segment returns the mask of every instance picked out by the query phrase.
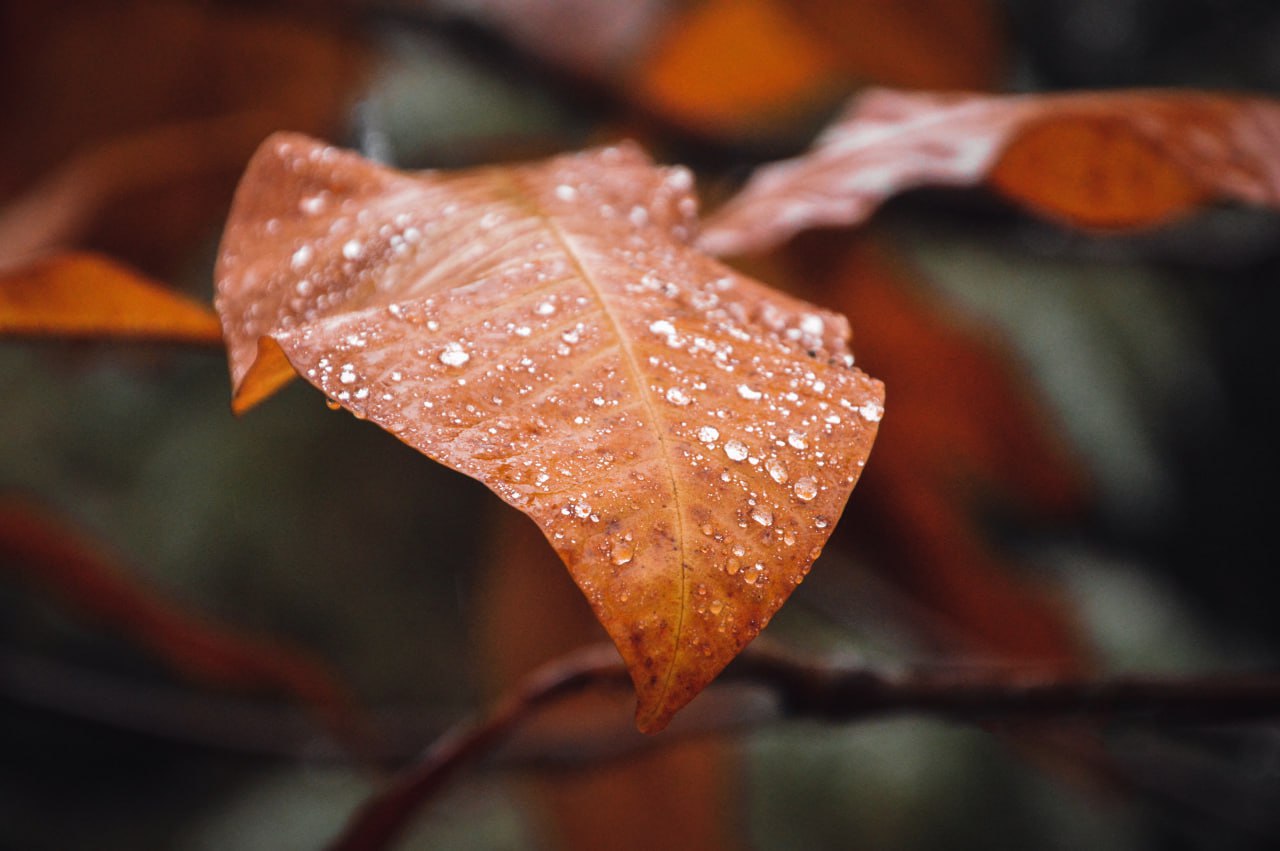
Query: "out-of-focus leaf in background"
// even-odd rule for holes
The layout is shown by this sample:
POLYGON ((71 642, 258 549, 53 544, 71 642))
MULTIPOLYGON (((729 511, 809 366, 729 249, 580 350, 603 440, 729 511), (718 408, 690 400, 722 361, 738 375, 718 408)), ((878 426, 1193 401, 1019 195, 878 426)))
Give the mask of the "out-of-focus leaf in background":
POLYGON ((70 339, 118 339, 188 343, 221 348, 222 342, 221 326, 211 308, 180 295, 108 259, 91 254, 67 253, 0 270, 0 335, 70 339))
POLYGON ((1149 227, 1189 213, 1208 202, 1225 201, 1275 208, 1280 202, 1280 170, 1273 153, 1280 135, 1280 101, 1218 94, 1149 91, 1063 95, 977 96, 951 93, 925 94, 876 90, 860 95, 804 156, 765 167, 709 221, 700 243, 708 250, 727 255, 763 250, 802 230, 812 227, 861 224, 891 195, 922 186, 974 186, 986 181, 1006 196, 1039 213, 1077 227, 1111 229, 1149 227))
POLYGON ((839 240, 821 235, 798 240, 785 254, 798 279, 807 281, 821 299, 859 318, 858 353, 863 363, 890 374, 891 411, 897 427, 884 433, 868 475, 873 496, 861 495, 857 508, 841 523, 842 544, 870 549, 885 580, 903 588, 937 618, 920 624, 940 645, 964 648, 964 652, 1051 670, 1071 670, 1087 664, 1076 626, 1051 587, 1039 589, 989 543, 979 524, 984 500, 1011 499, 1024 512, 1066 516, 1085 505, 1086 482, 1046 409, 1038 405, 1028 377, 1019 370, 1012 352, 992 331, 943 306, 914 277, 901 258, 871 240, 839 240))
POLYGON ((564 0, 449 0, 436 5, 494 28, 522 49, 601 87, 662 122, 714 141, 774 145, 802 139, 823 115, 859 85, 873 82, 904 87, 986 89, 997 84, 1006 64, 1002 26, 994 5, 986 0, 930 0, 905 6, 865 0, 699 0, 689 3, 649 0, 635 3, 564 0), (575 38, 563 37, 572 28, 575 38))
POLYGON ((244 162, 267 133, 283 128, 326 135, 341 130, 356 93, 364 83, 369 56, 362 40, 330 13, 310 8, 305 15, 284 6, 137 0, 107 5, 69 0, 34 5, 17 0, 0 6, 0 64, 6 84, 0 94, 0 108, 7 130, 0 138, 0 242, 10 254, 72 244, 103 250, 161 276, 188 259, 191 243, 214 236, 244 162))

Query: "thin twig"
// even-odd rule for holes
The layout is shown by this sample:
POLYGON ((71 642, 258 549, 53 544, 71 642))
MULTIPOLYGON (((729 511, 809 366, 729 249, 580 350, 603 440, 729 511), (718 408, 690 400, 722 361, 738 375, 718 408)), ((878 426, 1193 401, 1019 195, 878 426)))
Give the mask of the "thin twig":
MULTIPOLYGON (((1085 720, 1149 725, 1238 723, 1280 718, 1280 675, 1217 676, 1176 679, 1131 677, 1096 680, 1053 679, 1000 672, 924 673, 888 673, 836 661, 805 658, 756 642, 727 669, 722 679, 763 685, 776 694, 786 717, 846 722, 894 714, 919 713, 957 721, 1014 724, 1085 720)), ((510 732, 548 704, 588 687, 625 684, 629 677, 611 645, 595 645, 564 656, 533 673, 486 714, 456 726, 434 744, 417 764, 409 768, 360 808, 329 851, 382 851, 395 841, 415 813, 464 765, 490 751, 510 732)))

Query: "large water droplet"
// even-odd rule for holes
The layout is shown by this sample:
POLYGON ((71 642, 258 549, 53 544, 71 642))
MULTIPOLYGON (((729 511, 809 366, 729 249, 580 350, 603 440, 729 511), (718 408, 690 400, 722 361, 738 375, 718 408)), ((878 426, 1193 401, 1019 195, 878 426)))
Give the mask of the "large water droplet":
POLYGON ((821 316, 814 314, 806 314, 801 318, 800 325, 801 331, 806 334, 813 336, 821 336, 825 329, 825 324, 821 316))
POLYGON ((788 479, 788 471, 784 463, 774 457, 765 462, 766 469, 770 476, 775 482, 780 484, 785 483, 788 479))
POLYGON ((705 443, 710 443, 718 439, 719 433, 717 429, 711 426, 701 426, 697 433, 699 440, 705 443))
POLYGON ((870 422, 879 422, 882 417, 884 409, 875 400, 871 400, 862 405, 858 410, 859 414, 866 420, 870 422))
POLYGON ((741 570, 741 561, 737 558, 730 558, 726 564, 726 570, 731 575, 735 575, 741 570))
POLYGON ((724 605, 723 601, 719 600, 713 600, 708 607, 712 615, 718 615, 722 612, 724 605))
POLYGON ((773 522, 773 517, 772 512, 766 507, 762 506, 758 506, 751 511, 751 516, 754 521, 762 526, 767 527, 771 526, 773 522))
POLYGON ((743 579, 748 584, 754 585, 760 578, 765 566, 761 563, 756 563, 753 567, 747 570, 744 574, 743 579))
POLYGON ((300 270, 310 263, 313 255, 313 251, 311 247, 307 245, 303 245, 294 252, 291 257, 291 268, 296 271, 300 270))
POLYGON ((632 560, 635 552, 635 546, 630 533, 628 533, 613 543, 611 549, 611 559, 614 564, 620 566, 627 564, 632 560))
POLYGON ((322 193, 304 198, 299 201, 299 208, 301 212, 307 215, 313 215, 321 211, 325 205, 325 199, 322 193))
POLYGON ((759 400, 763 394, 756 390, 745 384, 741 384, 737 388, 738 395, 743 399, 751 401, 759 400))
POLYGON ((748 448, 741 442, 735 439, 731 439, 724 444, 724 452, 732 461, 742 461, 748 456, 748 448))
POLYGON ((455 367, 461 366, 467 363, 470 359, 470 355, 457 343, 449 343, 439 355, 439 360, 442 364, 455 367))
POLYGON ((677 406, 687 406, 691 401, 690 397, 680 389, 674 387, 667 390, 665 397, 668 402, 677 406))
POLYGON ((791 447, 799 450, 803 450, 807 448, 808 444, 805 435, 797 432, 792 432, 788 434, 787 442, 791 447))
POLYGON ((813 478, 805 476, 796 481, 793 488, 795 496, 799 499, 806 502, 814 499, 817 495, 819 490, 817 482, 813 478))
POLYGON ((342 246, 342 255, 348 260, 354 260, 358 259, 362 256, 364 249, 362 243, 356 239, 350 239, 342 246))

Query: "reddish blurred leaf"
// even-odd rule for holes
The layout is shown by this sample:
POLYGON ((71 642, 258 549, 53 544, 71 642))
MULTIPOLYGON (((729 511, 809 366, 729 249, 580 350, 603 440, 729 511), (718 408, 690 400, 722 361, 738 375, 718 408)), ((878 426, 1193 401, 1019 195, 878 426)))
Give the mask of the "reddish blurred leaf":
POLYGON ((11 237, 14 224, 25 227, 26 245, 90 246, 163 276, 175 258, 189 258, 194 240, 208 237, 224 214, 243 163, 268 132, 284 127, 321 134, 339 130, 369 61, 356 28, 312 7, 304 14, 246 4, 191 2, 184 0, 128 0, 107 4, 84 0, 37 3, 9 0, 0 3, 0 107, 11 131, 0 135, 0 207, 18 200, 22 215, 0 226, 0 233, 11 237))
POLYGON ((0 497, 0 568, 49 595, 79 615, 122 634, 165 661, 177 673, 195 681, 224 688, 278 691, 308 705, 341 739, 353 743, 358 722, 353 701, 321 663, 299 652, 282 646, 270 639, 232 630, 151 591, 105 554, 102 544, 88 540, 61 520, 11 497, 0 497))
POLYGON ((119 215, 118 202, 138 193, 161 191, 211 178, 224 178, 239 168, 248 154, 272 128, 273 115, 261 111, 202 120, 154 126, 139 132, 116 137, 79 152, 46 173, 38 183, 0 209, 0 263, 16 262, 43 252, 72 245, 86 236, 108 208, 119 215))
POLYGON ((810 127, 860 83, 870 82, 911 87, 983 89, 993 86, 1004 64, 1001 30, 993 4, 985 0, 920 0, 906 5, 870 0, 638 0, 447 0, 440 5, 480 18, 532 53, 575 74, 612 88, 647 111, 696 133, 718 138, 785 137, 810 127))
MULTIPOLYGON (((538 772, 521 783, 541 806, 554 847, 587 851, 606 847, 614 851, 660 849, 713 849, 741 847, 726 816, 740 789, 738 766, 725 739, 711 737, 569 772, 538 772)), ((494 695, 507 693, 540 667, 573 651, 604 640, 601 628, 571 581, 558 571, 557 558, 532 522, 504 509, 493 534, 494 550, 484 585, 477 596, 482 620, 480 642, 494 695)), ((591 690, 563 699, 524 727, 534 736, 544 735, 555 742, 571 730, 576 738, 563 744, 567 753, 593 736, 620 749, 642 746, 640 734, 625 730, 627 706, 612 690, 591 690)))
POLYGON ((1083 505, 1086 481, 1027 384, 1014 368, 1015 358, 988 329, 981 329, 943 308, 881 245, 811 234, 794 243, 785 255, 799 276, 814 283, 826 302, 854 316, 875 318, 859 326, 859 361, 886 377, 894 389, 893 426, 877 439, 876 463, 866 479, 862 501, 841 534, 841 540, 872 551, 889 578, 940 615, 936 637, 947 644, 959 640, 967 650, 1049 669, 1077 669, 1086 659, 1073 622, 1052 594, 1025 578, 1025 572, 992 549, 975 516, 978 499, 992 485, 1031 513, 1065 514, 1083 505))
POLYGON ((251 163, 236 196, 219 261, 217 285, 238 409, 280 384, 289 365, 345 408, 384 427, 434 459, 476 478, 535 520, 561 556, 629 666, 638 692, 637 724, 646 732, 661 729, 766 623, 817 557, 859 474, 881 415, 882 385, 849 366, 847 321, 743 277, 687 246, 695 206, 687 170, 655 168, 635 146, 599 150, 520 167, 492 167, 450 175, 397 173, 296 135, 269 139, 251 163))
POLYGON ((715 135, 736 135, 772 125, 791 123, 796 115, 840 96, 843 82, 837 54, 820 41, 777 0, 709 0, 693 5, 664 29, 663 35, 626 85, 633 96, 650 109, 699 131, 715 135))
POLYGON ((858 224, 868 218, 880 203, 896 193, 924 185, 971 186, 987 181, 1001 192, 1036 211, 1071 224, 1096 228, 1131 228, 1161 223, 1214 200, 1280 207, 1280 159, 1274 152, 1280 136, 1280 102, 1215 94, 1155 91, 994 97, 956 94, 911 94, 878 89, 856 99, 846 113, 821 136, 809 154, 760 169, 740 193, 708 220, 700 245, 718 255, 761 251, 813 226, 858 224))
POLYGON ((0 270, 0 336, 98 338, 150 340, 222 346, 221 329, 217 316, 206 307, 103 257, 72 253, 47 258, 16 268, 0 270))
POLYGON ((717 136, 752 135, 818 115, 860 83, 871 81, 888 85, 982 89, 992 85, 1002 64, 999 29, 991 5, 981 0, 930 0, 908 4, 885 3, 878 0, 703 0, 673 16, 639 65, 628 73, 625 86, 644 105, 695 130, 717 136))

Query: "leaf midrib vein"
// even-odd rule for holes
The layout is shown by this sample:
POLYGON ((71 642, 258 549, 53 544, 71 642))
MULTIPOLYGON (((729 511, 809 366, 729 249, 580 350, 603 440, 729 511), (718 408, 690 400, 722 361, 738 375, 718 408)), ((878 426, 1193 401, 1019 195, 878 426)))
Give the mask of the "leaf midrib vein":
POLYGON ((687 591, 686 542, 683 524, 683 511, 680 490, 672 461, 672 452, 661 424, 663 420, 654 406, 648 390, 647 379, 640 366, 618 319, 614 314, 605 293, 583 263, 570 238, 549 214, 534 200, 533 193, 523 191, 514 178, 503 176, 511 185, 512 202, 543 222, 588 287, 592 290, 601 306, 602 312, 613 331, 648 415, 649 421, 653 423, 667 471, 670 477, 676 523, 680 567, 678 612, 672 657, 650 716, 660 713, 667 696, 680 657, 686 608, 687 591))

